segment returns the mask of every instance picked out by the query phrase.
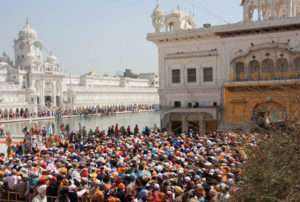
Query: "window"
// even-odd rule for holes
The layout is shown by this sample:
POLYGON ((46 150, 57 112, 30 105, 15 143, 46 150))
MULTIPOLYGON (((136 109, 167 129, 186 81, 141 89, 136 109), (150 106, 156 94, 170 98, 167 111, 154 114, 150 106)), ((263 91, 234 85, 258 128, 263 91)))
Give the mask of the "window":
POLYGON ((252 60, 249 64, 249 70, 250 74, 256 73, 260 74, 260 66, 258 61, 256 60, 252 60))
POLYGON ((175 101, 174 103, 174 107, 178 107, 177 108, 181 107, 181 102, 179 101, 175 101))
POLYGON ((172 70, 172 83, 180 83, 180 70, 179 69, 176 69, 172 70))
POLYGON ((294 61, 294 71, 300 71, 300 58, 296 58, 294 61))
POLYGON ((238 75, 239 75, 243 73, 245 73, 244 63, 242 62, 238 62, 236 65, 236 69, 235 73, 238 75))
POLYGON ((187 78, 188 82, 196 82, 196 69, 194 68, 190 69, 187 69, 188 76, 188 80, 187 78))
POLYGON ((213 81, 213 76, 212 67, 207 67, 203 68, 203 76, 204 76, 203 80, 204 82, 208 82, 213 81))
POLYGON ((277 60, 277 72, 288 72, 289 70, 288 66, 288 62, 285 58, 281 58, 277 60))
POLYGON ((270 59, 265 59, 262 63, 262 73, 273 73, 274 71, 274 65, 272 60, 270 59))

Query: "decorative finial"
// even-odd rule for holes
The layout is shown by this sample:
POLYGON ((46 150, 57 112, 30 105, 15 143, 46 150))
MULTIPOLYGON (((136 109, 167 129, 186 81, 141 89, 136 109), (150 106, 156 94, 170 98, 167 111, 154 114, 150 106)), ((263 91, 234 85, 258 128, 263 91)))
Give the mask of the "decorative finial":
POLYGON ((26 25, 28 25, 29 24, 28 17, 26 17, 26 25))
POLYGON ((180 10, 180 6, 178 4, 177 8, 178 12, 180 10))
POLYGON ((159 4, 158 0, 156 0, 156 4, 159 5, 159 4))

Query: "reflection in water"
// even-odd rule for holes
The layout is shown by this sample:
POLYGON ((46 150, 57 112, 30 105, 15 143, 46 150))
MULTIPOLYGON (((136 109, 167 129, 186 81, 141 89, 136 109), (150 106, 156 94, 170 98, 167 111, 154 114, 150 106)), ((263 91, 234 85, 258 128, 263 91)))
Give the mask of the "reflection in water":
POLYGON ((56 131, 59 131, 59 126, 60 128, 61 123, 70 124, 70 129, 76 131, 80 122, 82 126, 86 126, 87 130, 91 129, 94 130, 98 126, 100 130, 107 130, 109 126, 114 125, 117 123, 121 126, 124 125, 126 129, 129 124, 132 130, 136 124, 138 124, 140 131, 147 126, 153 128, 155 124, 160 128, 159 112, 140 112, 138 113, 128 113, 106 116, 91 116, 81 117, 65 118, 44 120, 34 121, 29 122, 29 121, 24 122, 4 123, 4 129, 5 131, 9 130, 13 136, 21 136, 23 135, 22 131, 25 126, 29 127, 33 127, 37 123, 40 128, 44 126, 48 128, 50 123, 55 123, 56 131))

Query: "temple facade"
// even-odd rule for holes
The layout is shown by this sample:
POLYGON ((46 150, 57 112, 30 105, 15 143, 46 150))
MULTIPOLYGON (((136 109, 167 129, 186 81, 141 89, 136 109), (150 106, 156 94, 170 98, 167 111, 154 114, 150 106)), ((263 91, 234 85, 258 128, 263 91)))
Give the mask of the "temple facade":
POLYGON ((29 24, 26 20, 26 25, 18 32, 18 38, 14 40, 14 51, 15 57, 13 61, 5 52, 0 57, 0 115, 6 115, 12 113, 19 113, 26 110, 31 113, 35 113, 39 111, 52 110, 60 108, 67 109, 71 109, 93 107, 128 105, 138 105, 142 104, 151 105, 157 105, 159 101, 157 89, 148 79, 134 78, 129 78, 117 76, 105 76, 92 72, 82 75, 76 75, 67 73, 61 69, 59 60, 51 53, 43 60, 43 46, 42 41, 38 39, 37 33, 29 24))
POLYGON ((240 3, 243 10, 243 20, 239 23, 212 26, 206 23, 203 27, 196 27, 193 18, 179 8, 166 15, 158 5, 151 15, 154 32, 147 35, 147 39, 157 45, 159 61, 159 89, 161 113, 161 126, 166 129, 180 132, 187 131, 191 129, 200 133, 214 131, 218 129, 225 130, 236 128, 243 128, 248 129, 269 122, 273 124, 286 121, 296 122, 299 117, 296 109, 299 107, 298 100, 300 93, 298 89, 300 74, 300 0, 244 0, 240 3))

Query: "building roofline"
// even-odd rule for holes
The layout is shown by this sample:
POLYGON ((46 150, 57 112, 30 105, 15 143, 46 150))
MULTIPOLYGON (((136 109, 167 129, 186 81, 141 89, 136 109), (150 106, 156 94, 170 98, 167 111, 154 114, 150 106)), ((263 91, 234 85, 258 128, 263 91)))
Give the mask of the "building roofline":
POLYGON ((178 39, 182 38, 187 39, 197 37, 199 38, 207 36, 220 36, 225 33, 244 32, 254 30, 260 30, 279 27, 280 28, 298 25, 300 25, 300 17, 299 16, 290 18, 271 20, 260 21, 248 22, 241 22, 232 24, 224 25, 216 25, 211 27, 205 28, 204 27, 187 30, 178 30, 173 32, 169 32, 149 33, 147 36, 147 40, 155 42, 158 41, 172 39, 178 39))

